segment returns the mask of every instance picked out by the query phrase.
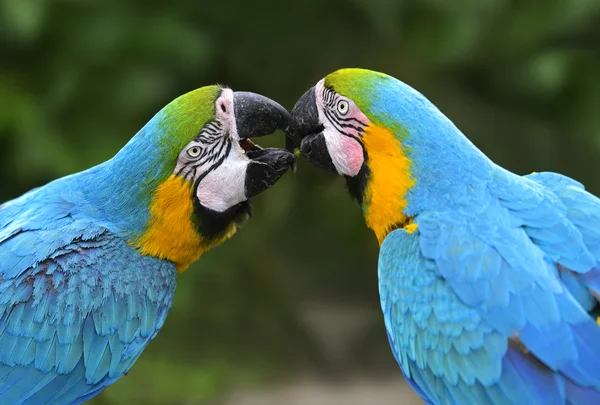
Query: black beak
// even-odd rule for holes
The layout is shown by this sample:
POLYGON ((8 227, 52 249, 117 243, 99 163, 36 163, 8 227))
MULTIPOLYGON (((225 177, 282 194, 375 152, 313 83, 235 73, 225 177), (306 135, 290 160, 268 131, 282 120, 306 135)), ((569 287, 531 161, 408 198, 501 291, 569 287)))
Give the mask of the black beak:
POLYGON ((299 147, 302 154, 306 159, 322 169, 333 172, 337 172, 328 151, 323 133, 324 127, 319 119, 315 95, 315 87, 312 87, 300 98, 292 110, 292 131, 291 140, 294 145, 299 147))
POLYGON ((234 110, 238 134, 241 139, 257 137, 271 134, 279 129, 288 134, 291 121, 290 115, 286 109, 276 102, 264 96, 255 93, 247 92, 234 92, 233 98, 234 110))
MULTIPOLYGON (((238 136, 243 140, 250 138, 263 136, 273 133, 278 129, 284 131, 286 135, 290 133, 291 123, 291 116, 281 105, 270 99, 261 95, 249 92, 234 92, 233 101, 238 136)), ((246 171, 245 180, 245 197, 250 198, 264 191, 276 183, 286 171, 294 165, 295 159, 293 154, 283 149, 275 148, 269 148, 263 149, 251 143, 252 147, 246 148, 246 156, 251 159, 246 171)))
POLYGON ((249 164, 246 170, 245 185, 245 194, 248 199, 264 191, 274 185, 288 169, 292 167, 295 162, 295 158, 293 154, 285 150, 276 148, 259 149, 247 152, 247 156, 252 160, 249 164))

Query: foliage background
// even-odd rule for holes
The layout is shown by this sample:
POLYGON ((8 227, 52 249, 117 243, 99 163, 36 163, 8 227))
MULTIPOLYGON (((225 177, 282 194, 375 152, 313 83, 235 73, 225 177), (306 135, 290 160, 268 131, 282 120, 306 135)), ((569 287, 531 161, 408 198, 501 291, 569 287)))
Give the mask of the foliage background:
MULTIPOLYGON (((600 194, 600 4, 599 0, 347 0, 288 2, 282 0, 191 2, 184 1, 0 0, 0 202, 17 196, 31 188, 108 159, 164 104, 188 90, 215 82, 268 95, 290 109, 300 95, 324 75, 340 67, 358 66, 384 71, 414 86, 439 106, 484 152, 499 164, 520 174, 551 169, 581 180, 594 194, 600 194)), ((376 274, 377 246, 374 238, 364 226, 359 210, 347 196, 340 178, 320 172, 302 161, 296 175, 288 175, 272 189, 255 199, 255 215, 243 231, 231 241, 209 253, 180 278, 176 302, 164 328, 128 376, 94 400, 93 404, 200 404, 226 401, 231 392, 262 388, 268 398, 272 388, 309 376, 320 384, 336 386, 354 376, 374 380, 400 377, 388 348, 379 309, 376 274)), ((261 143, 282 145, 282 139, 272 138, 261 143)))

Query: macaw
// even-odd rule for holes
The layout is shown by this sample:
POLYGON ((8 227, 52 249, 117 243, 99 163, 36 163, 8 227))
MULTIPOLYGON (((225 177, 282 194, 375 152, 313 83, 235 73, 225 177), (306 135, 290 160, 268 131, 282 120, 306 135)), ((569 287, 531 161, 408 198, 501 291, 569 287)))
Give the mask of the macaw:
POLYGON ((206 86, 182 95, 164 107, 110 160, 84 171, 54 181, 0 205, 0 401, 1 405, 80 404, 95 396, 126 373, 163 325, 175 293, 176 274, 182 272, 204 252, 228 239, 250 215, 249 198, 262 192, 274 184, 294 162, 294 156, 286 150, 260 147, 248 139, 288 128, 290 114, 277 103, 261 95, 217 86, 206 86))
POLYGON ((600 328, 595 321, 600 293, 600 200, 571 178, 551 172, 519 176, 497 165, 472 144, 450 120, 419 92, 389 75, 362 69, 342 69, 325 77, 303 95, 292 110, 295 143, 305 157, 319 167, 345 176, 350 195, 361 205, 367 227, 373 230, 379 243, 378 278, 381 306, 391 349, 408 382, 427 404, 447 405, 518 404, 600 404, 600 328))

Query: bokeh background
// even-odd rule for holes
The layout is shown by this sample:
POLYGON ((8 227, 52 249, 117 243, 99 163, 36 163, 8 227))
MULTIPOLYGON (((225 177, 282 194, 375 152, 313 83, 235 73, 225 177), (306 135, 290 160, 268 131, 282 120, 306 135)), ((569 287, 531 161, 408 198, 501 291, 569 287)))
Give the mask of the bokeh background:
MULTIPOLYGON (((215 82, 268 95, 290 109, 300 95, 324 75, 340 67, 366 67, 391 74, 421 91, 446 113, 484 152, 499 164, 518 173, 549 170, 561 172, 582 181, 594 194, 600 194, 600 0, 348 0, 287 2, 279 0, 255 1, 184 1, 0 0, 0 201, 11 199, 31 188, 109 159, 163 105, 186 91, 215 82)), ((419 404, 405 384, 389 350, 379 309, 376 272, 378 243, 364 225, 359 209, 347 196, 341 178, 321 172, 301 161, 296 174, 290 174, 254 201, 255 215, 238 236, 203 256, 196 265, 180 277, 175 304, 162 331, 127 376, 91 402, 96 405, 143 404, 293 404, 419 404)), ((263 145, 283 145, 282 136, 262 140, 263 145)))

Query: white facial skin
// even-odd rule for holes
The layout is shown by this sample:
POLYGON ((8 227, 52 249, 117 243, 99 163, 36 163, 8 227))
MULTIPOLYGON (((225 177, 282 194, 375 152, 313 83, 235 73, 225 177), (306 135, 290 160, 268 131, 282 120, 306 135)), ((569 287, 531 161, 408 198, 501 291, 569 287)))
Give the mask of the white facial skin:
POLYGON ((324 80, 320 80, 315 87, 316 103, 320 121, 324 127, 323 133, 329 154, 336 169, 339 174, 352 177, 358 174, 364 162, 364 151, 360 140, 364 129, 371 121, 357 108, 353 101, 334 92, 324 87, 324 80))
POLYGON ((245 192, 245 180, 246 170, 250 160, 240 145, 235 120, 233 102, 233 90, 224 88, 216 103, 216 117, 214 121, 206 125, 195 139, 187 145, 179 155, 175 173, 193 182, 200 179, 197 189, 197 197, 202 206, 217 212, 223 212, 235 205, 247 199, 245 192))

